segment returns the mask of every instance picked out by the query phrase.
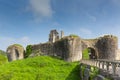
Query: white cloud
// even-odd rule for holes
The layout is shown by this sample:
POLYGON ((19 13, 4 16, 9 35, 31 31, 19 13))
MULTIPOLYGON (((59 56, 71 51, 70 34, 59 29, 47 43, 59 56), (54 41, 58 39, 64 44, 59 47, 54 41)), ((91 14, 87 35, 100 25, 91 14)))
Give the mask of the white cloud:
POLYGON ((20 40, 20 42, 26 43, 30 42, 30 41, 29 37, 22 37, 20 40))
POLYGON ((80 28, 80 32, 84 34, 87 34, 91 35, 92 33, 92 31, 88 29, 84 28, 80 28))
POLYGON ((35 16, 35 18, 40 19, 38 18, 42 19, 40 18, 46 18, 47 17, 48 18, 52 16, 53 12, 51 5, 51 1, 50 3, 51 0, 29 0, 29 8, 33 13, 35 16))
POLYGON ((86 15, 91 21, 96 22, 97 19, 96 16, 92 15, 87 12, 86 15))
POLYGON ((20 44, 25 47, 27 45, 31 42, 30 41, 29 37, 23 37, 16 39, 18 38, 6 37, 1 37, 0 40, 0 49, 4 50, 5 52, 6 50, 9 45, 16 44, 20 44))

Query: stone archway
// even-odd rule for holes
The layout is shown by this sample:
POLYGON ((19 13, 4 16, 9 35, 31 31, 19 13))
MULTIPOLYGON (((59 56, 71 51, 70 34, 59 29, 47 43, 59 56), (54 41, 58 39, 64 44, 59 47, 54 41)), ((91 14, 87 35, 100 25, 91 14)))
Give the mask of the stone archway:
POLYGON ((97 59, 97 54, 94 48, 88 47, 87 50, 88 48, 89 59, 97 59))
POLYGON ((15 56, 17 61, 19 58, 19 54, 20 54, 18 50, 16 48, 15 51, 15 56))
POLYGON ((82 51, 82 59, 97 59, 97 52, 94 48, 90 47, 86 48, 82 51))

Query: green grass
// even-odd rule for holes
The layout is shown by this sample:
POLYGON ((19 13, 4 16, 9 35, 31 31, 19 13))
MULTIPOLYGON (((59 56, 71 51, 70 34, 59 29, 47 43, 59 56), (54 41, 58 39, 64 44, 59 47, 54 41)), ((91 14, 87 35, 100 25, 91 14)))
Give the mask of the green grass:
POLYGON ((82 57, 82 59, 89 59, 88 49, 84 49, 86 50, 83 50, 82 57))
POLYGON ((0 54, 0 65, 7 63, 7 57, 5 56, 0 54))
POLYGON ((0 66, 0 80, 80 80, 79 73, 79 62, 70 63, 59 59, 47 56, 38 56, 40 57, 29 58, 22 60, 14 61, 0 66))
POLYGON ((5 52, 1 50, 0 51, 0 65, 5 64, 3 63, 7 63, 7 57, 5 52))

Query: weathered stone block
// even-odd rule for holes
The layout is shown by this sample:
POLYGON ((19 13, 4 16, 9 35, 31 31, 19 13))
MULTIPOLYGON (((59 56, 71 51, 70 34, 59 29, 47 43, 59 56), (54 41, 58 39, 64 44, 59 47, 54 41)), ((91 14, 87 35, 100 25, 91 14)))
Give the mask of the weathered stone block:
POLYGON ((105 77, 101 75, 97 75, 93 80, 105 80, 105 77))
POLYGON ((24 58, 24 52, 25 52, 23 47, 22 46, 18 44, 13 44, 15 45, 10 45, 7 49, 6 54, 7 52, 8 61, 10 61, 22 59, 24 58))
POLYGON ((90 69, 86 68, 85 67, 84 74, 83 80, 89 80, 90 74, 90 69))

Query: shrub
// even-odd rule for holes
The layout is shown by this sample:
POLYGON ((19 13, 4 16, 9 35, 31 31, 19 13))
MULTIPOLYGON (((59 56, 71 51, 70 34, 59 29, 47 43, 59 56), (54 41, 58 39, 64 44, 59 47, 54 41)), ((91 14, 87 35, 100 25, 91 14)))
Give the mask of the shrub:
POLYGON ((32 45, 27 45, 26 49, 25 58, 27 58, 32 52, 32 45))

